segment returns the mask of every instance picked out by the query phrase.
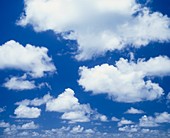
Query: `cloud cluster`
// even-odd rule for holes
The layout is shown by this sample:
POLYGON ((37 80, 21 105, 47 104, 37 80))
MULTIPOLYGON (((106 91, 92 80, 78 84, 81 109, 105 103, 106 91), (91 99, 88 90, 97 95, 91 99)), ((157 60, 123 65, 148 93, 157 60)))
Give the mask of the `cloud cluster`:
POLYGON ((93 94, 108 94, 112 99, 114 101, 130 103, 143 101, 147 100, 151 101, 161 97, 163 94, 163 90, 159 85, 159 84, 152 82, 152 78, 156 77, 160 77, 169 76, 170 72, 170 60, 168 57, 164 56, 160 56, 153 58, 148 59, 150 60, 145 61, 145 59, 139 59, 137 62, 131 61, 126 60, 128 59, 120 58, 120 60, 116 62, 115 66, 106 64, 98 65, 93 68, 88 68, 84 66, 79 68, 79 72, 80 78, 78 81, 79 85, 81 85, 85 90, 86 91, 92 91, 93 94))
POLYGON ((141 118, 140 119, 139 125, 142 127, 156 127, 160 125, 158 124, 165 123, 170 123, 170 114, 166 112, 162 112, 164 113, 156 113, 155 116, 156 117, 148 116, 145 115, 141 118))
POLYGON ((98 119, 104 122, 107 121, 107 117, 98 113, 94 110, 92 110, 89 104, 80 104, 79 101, 74 95, 75 94, 73 90, 68 88, 69 89, 65 89, 65 91, 56 98, 51 99, 51 100, 46 103, 46 111, 60 112, 63 113, 60 119, 69 120, 70 123, 81 122, 89 122, 92 118, 98 120, 98 119))
MULTIPOLYGON (((14 69, 23 71, 35 78, 39 77, 43 77, 47 72, 51 73, 55 72, 56 69, 52 62, 52 59, 47 55, 48 49, 44 47, 36 47, 32 45, 28 44, 25 47, 13 40, 11 40, 0 46, 0 69, 14 69)), ((16 79, 12 79, 11 81, 17 81, 16 79)), ((30 85, 30 82, 24 82, 26 83, 30 85)))
POLYGON ((18 132, 22 131, 24 132, 20 132, 23 134, 25 133, 22 133, 25 132, 27 130, 34 130, 39 128, 39 125, 36 124, 32 121, 21 125, 17 125, 13 124, 14 125, 7 123, 5 123, 9 125, 6 125, 4 131, 3 131, 5 135, 6 138, 6 136, 10 137, 14 137, 14 135, 16 135, 21 134, 18 132))
POLYGON ((74 0, 47 0, 25 0, 25 5, 24 12, 20 19, 17 23, 22 26, 32 25, 36 32, 51 30, 58 34, 59 33, 66 39, 72 40, 76 40, 78 44, 78 48, 77 55, 75 56, 77 60, 85 60, 90 59, 94 57, 104 55, 108 51, 120 50, 129 46, 137 48, 148 45, 151 42, 165 42, 170 40, 170 19, 165 15, 159 12, 152 12, 146 5, 142 5, 134 0, 93 0, 80 0, 82 1, 74 0))
POLYGON ((39 117, 41 113, 41 109, 37 108, 37 106, 40 106, 44 104, 46 105, 46 111, 51 112, 55 112, 62 113, 61 118, 61 119, 70 121, 69 122, 69 123, 84 122, 89 122, 92 120, 99 120, 103 122, 105 122, 107 121, 107 117, 105 115, 99 114, 96 110, 92 110, 89 104, 83 104, 79 103, 79 101, 75 96, 75 94, 73 90, 69 88, 67 89, 65 89, 65 91, 56 97, 57 98, 53 97, 49 94, 44 95, 42 98, 36 98, 32 100, 25 99, 25 100, 15 103, 18 106, 15 110, 14 114, 16 114, 16 117, 19 118, 35 118, 39 117))

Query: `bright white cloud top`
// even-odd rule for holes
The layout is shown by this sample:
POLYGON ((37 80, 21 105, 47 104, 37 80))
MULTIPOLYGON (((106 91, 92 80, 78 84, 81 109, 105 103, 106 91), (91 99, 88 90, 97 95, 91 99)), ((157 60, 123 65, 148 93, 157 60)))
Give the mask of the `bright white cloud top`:
POLYGON ((112 99, 114 101, 130 103, 143 101, 147 100, 151 101, 161 97, 163 94, 163 89, 157 83, 153 83, 151 79, 148 77, 158 77, 169 76, 170 72, 170 60, 168 57, 160 56, 159 57, 151 58, 147 61, 143 59, 138 60, 137 63, 122 58, 118 61, 117 61, 115 66, 106 64, 95 66, 94 68, 80 67, 79 71, 80 77, 78 81, 79 85, 81 85, 85 90, 86 91, 92 91, 93 94, 108 94, 112 99), (145 79, 143 78, 147 78, 147 80, 145 79))
POLYGON ((77 40, 78 45, 78 49, 76 57, 77 60, 85 60, 90 59, 94 57, 104 55, 108 51, 120 50, 129 46, 137 48, 148 45, 151 42, 165 42, 170 40, 170 27, 169 29, 170 19, 166 16, 161 13, 157 12, 152 12, 146 5, 142 5, 133 0, 92 0, 94 1, 88 0, 47 0, 49 1, 41 0, 25 0, 25 8, 23 14, 18 22, 19 25, 24 26, 28 25, 28 24, 32 25, 35 31, 39 32, 49 30, 53 30, 56 34, 60 33, 66 39, 73 40, 77 40))
MULTIPOLYGON (((33 77, 42 77, 44 76, 46 72, 55 72, 56 69, 52 62, 52 59, 47 55, 48 49, 44 47, 36 47, 29 44, 28 43, 25 47, 18 43, 13 40, 11 40, 0 46, 0 69, 15 69, 24 71, 29 74, 33 77)), ((15 80, 10 80, 13 81, 15 80)))

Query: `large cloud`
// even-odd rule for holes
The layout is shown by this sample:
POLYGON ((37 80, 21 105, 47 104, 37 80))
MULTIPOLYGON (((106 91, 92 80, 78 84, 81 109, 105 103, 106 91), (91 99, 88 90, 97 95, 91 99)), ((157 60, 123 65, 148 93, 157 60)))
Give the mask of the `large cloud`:
MULTIPOLYGON (((41 77, 43 76, 45 72, 54 72, 56 69, 52 62, 51 61, 52 59, 47 55, 48 49, 44 47, 36 47, 29 44, 28 43, 25 47, 20 44, 19 43, 12 40, 11 40, 0 46, 0 69, 16 69, 24 71, 29 74, 33 77, 41 77)), ((31 83, 29 82, 25 82, 26 84, 31 83)))
POLYGON ((18 22, 18 24, 24 26, 30 24, 34 27, 35 31, 41 31, 52 30, 56 33, 61 33, 65 39, 77 40, 78 45, 78 49, 76 57, 79 60, 85 60, 90 59, 96 56, 99 56, 104 54, 108 51, 120 50, 128 46, 139 47, 148 45, 151 42, 160 42, 169 41, 170 37, 170 19, 159 12, 153 12, 147 7, 138 3, 134 0, 80 0, 82 1, 76 0, 25 0, 25 5, 24 12, 21 18, 18 22))
POLYGON ((79 71, 80 77, 78 81, 79 85, 81 85, 85 90, 86 91, 92 91, 94 95, 95 94, 108 94, 114 101, 131 103, 134 102, 138 102, 146 100, 153 100, 158 98, 162 96, 163 94, 163 89, 158 85, 160 84, 154 83, 152 82, 151 78, 155 77, 159 77, 168 76, 170 73, 170 59, 167 57, 160 56, 155 58, 150 58, 147 62, 142 59, 138 60, 136 64, 134 61, 129 61, 125 59, 122 58, 118 61, 117 61, 115 66, 106 64, 95 66, 94 68, 80 67, 79 71))

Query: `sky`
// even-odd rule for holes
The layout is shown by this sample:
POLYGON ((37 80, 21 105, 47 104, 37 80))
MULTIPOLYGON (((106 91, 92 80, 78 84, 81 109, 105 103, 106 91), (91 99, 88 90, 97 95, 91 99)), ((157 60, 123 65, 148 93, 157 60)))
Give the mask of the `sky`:
POLYGON ((130 137, 135 138, 166 138, 170 137, 170 46, 170 0, 59 0, 1 0, 0 5, 0 15, 1 19, 0 26, 0 137, 5 138, 18 138, 22 137, 35 138, 124 138, 130 137))

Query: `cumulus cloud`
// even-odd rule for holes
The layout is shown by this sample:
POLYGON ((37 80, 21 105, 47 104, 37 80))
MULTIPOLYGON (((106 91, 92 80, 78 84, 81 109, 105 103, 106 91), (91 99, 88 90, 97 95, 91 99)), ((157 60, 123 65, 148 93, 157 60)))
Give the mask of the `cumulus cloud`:
POLYGON ((169 92, 166 98, 168 100, 170 100, 170 92, 169 92))
POLYGON ((10 126, 10 124, 3 121, 1 121, 0 124, 0 128, 6 128, 10 126))
POLYGON ((127 125, 123 127, 120 127, 118 130, 122 132, 126 132, 131 133, 137 132, 139 128, 138 127, 137 125, 133 125, 127 126, 127 125))
POLYGON ((88 122, 92 120, 99 120, 103 122, 105 122, 107 121, 107 117, 106 116, 99 113, 95 110, 91 109, 90 105, 88 104, 81 104, 77 98, 76 99, 75 94, 73 90, 69 88, 68 89, 64 89, 66 90, 57 97, 56 98, 50 95, 49 93, 45 95, 41 98, 36 98, 32 100, 26 99, 19 102, 16 102, 15 105, 19 105, 17 109, 15 110, 15 114, 16 114, 18 118, 23 118, 23 116, 26 116, 26 119, 29 115, 29 111, 32 110, 33 113, 34 111, 34 115, 32 114, 33 117, 29 116, 32 118, 36 118, 39 117, 41 110, 36 107, 45 104, 46 106, 46 111, 51 112, 57 112, 62 113, 61 118, 61 119, 70 121, 69 122, 69 123, 84 122, 88 122))
POLYGON ((136 109, 132 107, 125 112, 127 114, 143 114, 144 112, 144 111, 137 109, 136 109))
POLYGON ((32 100, 30 100, 26 99, 16 103, 14 104, 18 105, 32 106, 40 106, 47 103, 47 102, 53 98, 49 93, 45 95, 41 98, 36 98, 32 100))
POLYGON ((24 124, 18 127, 18 129, 23 129, 21 130, 28 129, 26 130, 31 129, 36 129, 40 126, 36 125, 32 120, 31 122, 24 124))
POLYGON ((86 116, 86 112, 82 111, 72 111, 68 112, 65 112, 61 117, 61 119, 68 120, 70 120, 70 123, 81 122, 89 122, 90 120, 88 116, 86 116))
POLYGON ((83 132, 84 128, 85 127, 81 127, 80 125, 73 127, 71 131, 69 132, 74 133, 79 133, 83 132))
MULTIPOLYGON (((44 47, 36 47, 32 45, 28 44, 25 47, 13 40, 11 40, 0 46, 0 69, 14 69, 21 70, 27 73, 33 77, 42 77, 44 76, 46 72, 55 72, 56 69, 52 62, 52 59, 47 55, 48 49, 44 47)), ((31 82, 27 82, 26 80, 25 84, 27 84, 31 85, 32 88, 34 86, 31 82)), ((19 81, 20 80, 14 79, 13 80, 12 78, 11 83, 15 82, 15 83, 19 81)))
POLYGON ((24 105, 20 105, 15 109, 14 113, 16 116, 16 118, 38 118, 39 117, 41 113, 41 109, 34 107, 29 107, 24 105))
POLYGON ((75 94, 73 90, 69 89, 66 89, 65 91, 56 98, 51 100, 52 101, 47 102, 46 106, 46 110, 49 111, 65 112, 71 109, 76 108, 81 104, 79 103, 77 98, 73 95, 75 94))
POLYGON ((117 119, 119 118, 113 116, 111 119, 112 121, 117 122, 121 119, 117 119))
POLYGON ((135 123, 130 120, 128 120, 124 118, 122 118, 118 123, 118 127, 120 127, 124 125, 128 125, 133 124, 135 123))
POLYGON ((33 81, 25 80, 25 78, 19 77, 13 77, 9 79, 8 78, 7 82, 6 82, 2 85, 10 90, 17 90, 21 91, 24 90, 28 90, 35 89, 36 88, 35 81, 33 81))
POLYGON ((162 123, 170 123, 170 114, 166 112, 162 112, 164 113, 157 113, 156 112, 155 117, 149 116, 144 115, 143 117, 139 119, 139 125, 142 127, 156 127, 160 125, 162 123))
POLYGON ((27 135, 28 134, 30 133, 26 131, 28 130, 31 131, 31 130, 35 130, 35 129, 39 128, 39 125, 36 124, 32 121, 27 123, 20 125, 5 123, 7 124, 3 132, 5 137, 7 136, 8 137, 19 137, 23 136, 22 137, 27 135))
POLYGON ((47 0, 49 1, 41 0, 25 0, 25 5, 24 12, 21 17, 17 24, 22 25, 20 26, 32 25, 36 32, 49 30, 53 30, 56 34, 60 33, 65 39, 76 40, 78 44, 78 48, 77 55, 75 56, 77 60, 85 60, 90 59, 94 57, 104 55, 108 51, 120 50, 129 46, 137 48, 148 45, 151 42, 165 42, 170 40, 170 19, 165 15, 159 12, 152 12, 149 7, 136 2, 136 0, 95 0, 82 0, 81 2, 77 0, 47 0))
POLYGON ((146 59, 140 59, 136 62, 132 61, 128 61, 127 59, 121 58, 116 62, 115 66, 106 64, 98 65, 92 68, 88 68, 84 66, 79 68, 79 72, 80 78, 78 81, 79 85, 81 85, 85 90, 86 91, 92 91, 93 94, 108 94, 110 98, 111 97, 113 101, 130 103, 143 101, 147 100, 151 101, 161 97, 164 93, 163 89, 160 87, 158 83, 154 83, 151 78, 158 77, 160 77, 169 76, 170 72, 170 60, 168 57, 164 56, 157 56, 159 57, 151 58, 147 61, 144 60, 146 59))
POLYGON ((91 109, 90 105, 88 104, 80 104, 78 99, 74 96, 75 94, 73 90, 68 88, 56 98, 54 98, 50 100, 46 103, 46 111, 55 112, 59 112, 63 113, 60 119, 69 120, 70 123, 81 122, 89 122, 91 119, 91 115, 94 114, 94 118, 99 119, 102 121, 105 121, 107 117, 105 116, 103 116, 91 109), (100 117, 95 117, 97 116, 99 116, 100 117))

